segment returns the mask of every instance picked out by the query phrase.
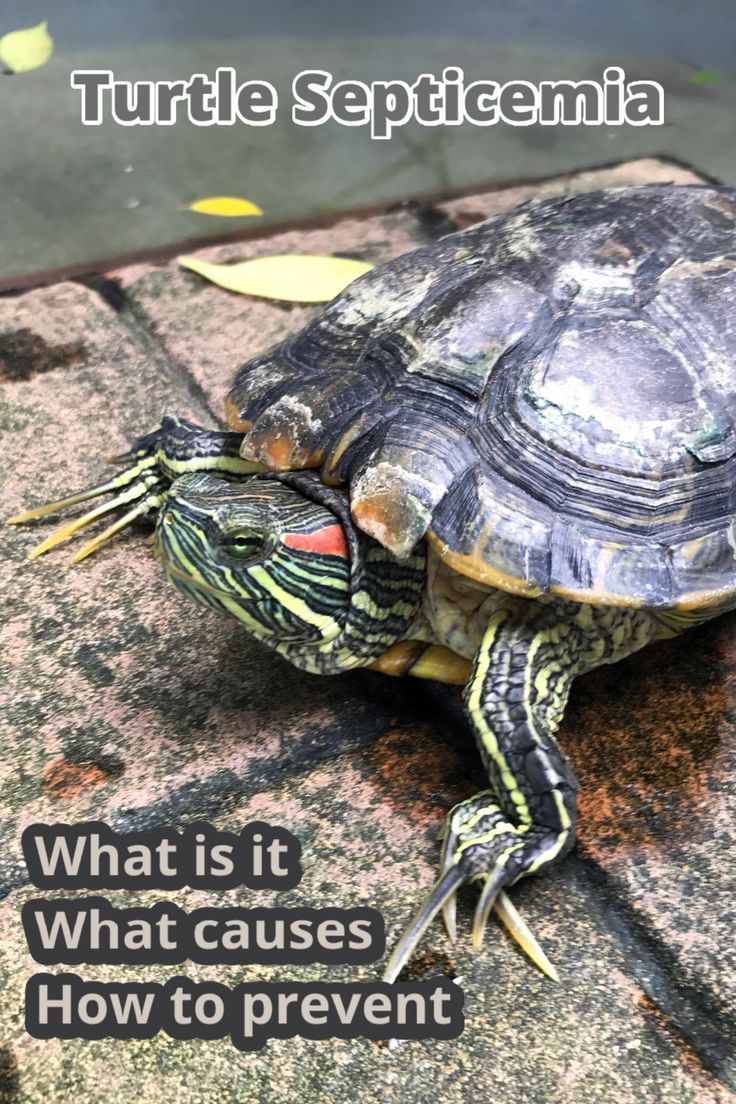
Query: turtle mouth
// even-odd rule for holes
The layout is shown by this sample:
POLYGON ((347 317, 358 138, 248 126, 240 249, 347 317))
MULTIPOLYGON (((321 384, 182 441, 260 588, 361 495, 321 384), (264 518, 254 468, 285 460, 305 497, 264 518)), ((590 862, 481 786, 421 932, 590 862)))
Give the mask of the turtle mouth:
POLYGON ((209 579, 204 577, 199 567, 201 551, 197 555, 196 559, 184 552, 179 535, 181 528, 181 520, 175 516, 165 503, 162 507, 157 518, 154 539, 154 554, 163 566, 172 583, 181 590, 180 583, 191 589, 195 588, 212 597, 219 599, 225 596, 222 588, 209 579))
POLYGON ((170 582, 178 589, 182 589, 181 584, 188 590, 197 590, 219 601, 223 600, 226 596, 224 590, 216 588, 202 579, 194 576, 178 567, 170 561, 166 560, 164 556, 157 552, 158 557, 163 561, 165 570, 170 582))
POLYGON ((167 580, 176 590, 200 604, 225 615, 235 615, 239 621, 246 623, 251 631, 258 634, 260 627, 257 620, 248 616, 245 608, 247 599, 237 600, 223 589, 217 588, 200 577, 193 575, 161 556, 164 564, 167 580))
POLYGON ((165 500, 159 509, 154 534, 154 553, 161 562, 170 582, 179 590, 210 606, 215 605, 223 612, 230 612, 229 603, 234 600, 232 581, 220 578, 214 543, 209 532, 211 522, 206 513, 202 513, 192 506, 188 499, 177 495, 177 482, 183 483, 193 477, 185 476, 173 483, 165 500))

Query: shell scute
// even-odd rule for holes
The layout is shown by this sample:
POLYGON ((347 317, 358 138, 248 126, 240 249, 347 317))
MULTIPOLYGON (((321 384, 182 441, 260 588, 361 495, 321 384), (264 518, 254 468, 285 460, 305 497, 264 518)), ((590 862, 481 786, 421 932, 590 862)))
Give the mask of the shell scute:
POLYGON ((736 602, 736 188, 659 185, 612 190, 535 202, 398 258, 360 278, 294 338, 241 369, 229 397, 232 425, 247 429, 243 453, 274 467, 321 466, 324 482, 346 484, 357 524, 400 556, 425 534, 451 567, 476 579, 522 594, 557 593, 585 602, 713 610, 736 602))

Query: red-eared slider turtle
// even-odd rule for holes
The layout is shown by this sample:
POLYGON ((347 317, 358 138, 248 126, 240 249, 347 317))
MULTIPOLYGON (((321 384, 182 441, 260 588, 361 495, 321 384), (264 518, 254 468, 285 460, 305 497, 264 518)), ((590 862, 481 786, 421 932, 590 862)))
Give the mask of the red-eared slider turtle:
POLYGON ((238 619, 260 640, 307 672, 334 673, 360 666, 466 683, 465 702, 490 786, 449 813, 438 882, 397 948, 386 974, 394 979, 426 926, 441 907, 453 932, 455 892, 464 881, 482 884, 473 933, 478 944, 493 904, 510 914, 503 888, 561 858, 574 844, 577 782, 555 736, 574 677, 736 606, 736 188, 650 185, 534 202, 386 263, 356 281, 297 335, 240 368, 228 398, 230 432, 210 432, 172 417, 133 447, 122 473, 97 487, 13 520, 27 520, 108 491, 116 497, 40 545, 41 552, 112 508, 126 507, 124 516, 76 555, 78 559, 134 518, 155 513, 155 544, 173 585, 203 604, 238 619))

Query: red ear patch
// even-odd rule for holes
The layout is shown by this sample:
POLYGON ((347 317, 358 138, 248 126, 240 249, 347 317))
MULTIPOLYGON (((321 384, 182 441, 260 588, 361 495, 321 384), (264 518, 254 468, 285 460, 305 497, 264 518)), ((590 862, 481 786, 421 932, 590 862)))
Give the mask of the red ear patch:
POLYGON ((339 524, 330 524, 310 534, 298 534, 294 533, 286 534, 282 537, 282 541, 286 546, 302 550, 311 551, 319 553, 337 555, 348 558, 349 550, 343 527, 339 524))

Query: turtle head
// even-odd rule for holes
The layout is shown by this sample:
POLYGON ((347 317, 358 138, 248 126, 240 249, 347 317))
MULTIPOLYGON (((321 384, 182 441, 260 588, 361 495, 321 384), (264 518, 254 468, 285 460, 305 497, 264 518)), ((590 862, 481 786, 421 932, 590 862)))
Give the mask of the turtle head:
POLYGON ((295 487, 277 478, 257 475, 236 483, 219 476, 201 473, 184 475, 173 482, 157 519, 155 543, 170 580, 178 589, 204 605, 239 619, 253 635, 273 645, 322 645, 336 638, 343 627, 350 602, 351 552, 344 520, 307 492, 317 485, 313 478, 303 475, 295 487))

